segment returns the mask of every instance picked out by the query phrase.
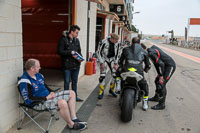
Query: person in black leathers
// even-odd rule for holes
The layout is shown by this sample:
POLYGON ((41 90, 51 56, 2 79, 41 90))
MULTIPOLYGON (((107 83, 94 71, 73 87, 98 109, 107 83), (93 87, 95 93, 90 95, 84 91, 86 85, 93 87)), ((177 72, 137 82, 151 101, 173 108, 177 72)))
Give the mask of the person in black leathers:
MULTIPOLYGON (((149 101, 153 101, 158 102, 158 104, 154 106, 151 107, 152 109, 157 110, 165 109, 165 104, 167 92, 166 88, 166 84, 169 80, 173 74, 176 68, 176 65, 173 59, 168 55, 164 52, 158 47, 154 45, 152 47, 147 49, 148 53, 149 56, 152 61, 153 62, 156 69, 158 75, 157 76, 155 80, 156 90, 155 89, 155 94, 151 99, 150 97, 149 101)), ((144 49, 146 49, 144 44, 142 44, 144 49)))
POLYGON ((80 42, 78 38, 77 37, 80 30, 79 26, 75 25, 71 25, 70 28, 69 32, 65 31, 64 30, 62 36, 60 39, 58 43, 58 53, 61 57, 62 62, 62 66, 64 73, 64 90, 69 90, 69 86, 71 79, 72 81, 72 89, 76 94, 76 101, 84 101, 78 97, 77 92, 77 85, 79 72, 80 68, 80 64, 82 63, 75 58, 78 56, 74 56, 75 52, 80 53, 78 54, 82 55, 81 52, 80 42))
POLYGON ((143 78, 142 80, 138 82, 140 89, 144 91, 143 106, 143 110, 147 110, 148 108, 148 100, 149 90, 147 82, 145 78, 144 79, 144 75, 143 71, 148 72, 148 71, 151 67, 150 61, 149 60, 148 53, 142 48, 140 44, 140 40, 138 37, 134 37, 132 40, 132 42, 131 46, 125 47, 122 52, 119 62, 119 67, 117 73, 117 77, 119 77, 122 72, 126 72, 130 70, 130 68, 134 68, 138 70, 136 72, 143 76, 143 78), (143 67, 143 61, 145 65, 144 69, 143 67))

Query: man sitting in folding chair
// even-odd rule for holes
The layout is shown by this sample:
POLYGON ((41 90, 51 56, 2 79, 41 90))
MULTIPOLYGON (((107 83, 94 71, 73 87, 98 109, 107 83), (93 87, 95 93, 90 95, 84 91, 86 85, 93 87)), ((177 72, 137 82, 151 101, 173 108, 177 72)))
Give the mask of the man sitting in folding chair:
POLYGON ((76 97, 74 91, 70 90, 59 91, 54 93, 51 89, 47 87, 47 86, 44 82, 44 78, 42 74, 39 73, 40 67, 40 63, 38 60, 34 59, 28 59, 25 65, 25 71, 23 75, 20 78, 18 82, 18 86, 21 94, 24 100, 25 104, 32 106, 33 109, 38 110, 59 110, 59 113, 61 117, 65 120, 69 128, 77 130, 82 130, 86 128, 87 122, 83 122, 79 120, 76 116, 76 109, 75 111, 76 105, 76 97), (35 105, 34 103, 36 103, 33 101, 45 101, 35 105))

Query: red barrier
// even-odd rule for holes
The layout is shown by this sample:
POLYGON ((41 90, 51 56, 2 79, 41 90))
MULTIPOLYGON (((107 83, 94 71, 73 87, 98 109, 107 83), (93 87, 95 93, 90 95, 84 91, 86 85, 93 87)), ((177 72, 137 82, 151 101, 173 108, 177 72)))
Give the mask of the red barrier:
POLYGON ((96 58, 92 58, 93 66, 93 74, 96 74, 96 68, 97 62, 96 58))

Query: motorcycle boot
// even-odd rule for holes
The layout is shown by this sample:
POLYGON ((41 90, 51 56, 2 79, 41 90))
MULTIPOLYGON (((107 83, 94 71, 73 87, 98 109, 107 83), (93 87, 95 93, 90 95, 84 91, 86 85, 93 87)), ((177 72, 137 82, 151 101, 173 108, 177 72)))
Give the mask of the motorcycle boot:
POLYGON ((115 91, 114 87, 115 89, 115 85, 116 84, 112 83, 111 82, 110 87, 109 93, 112 94, 113 97, 117 97, 117 93, 116 95, 115 91))
POLYGON ((142 101, 143 106, 143 110, 146 111, 147 111, 148 107, 148 96, 144 96, 143 99, 143 103, 142 101))
POLYGON ((155 102, 159 102, 160 97, 158 93, 154 93, 156 94, 151 98, 149 98, 149 101, 155 102))
POLYGON ((99 92, 99 94, 98 99, 102 99, 104 94, 104 85, 100 85, 99 92))
POLYGON ((156 110, 161 110, 165 109, 165 98, 162 98, 158 101, 160 102, 156 105, 151 107, 151 109, 156 110))

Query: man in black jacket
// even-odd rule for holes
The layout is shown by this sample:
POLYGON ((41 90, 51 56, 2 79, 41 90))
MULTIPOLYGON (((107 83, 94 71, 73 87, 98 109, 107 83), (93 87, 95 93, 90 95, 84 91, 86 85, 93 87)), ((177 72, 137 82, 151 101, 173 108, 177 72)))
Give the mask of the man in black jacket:
POLYGON ((120 59, 119 62, 119 68, 117 72, 117 76, 119 76, 120 73, 124 72, 131 71, 131 69, 135 69, 137 70, 136 72, 141 75, 143 76, 143 79, 138 82, 140 89, 144 91, 143 104, 143 110, 145 110, 145 112, 148 108, 148 98, 149 90, 147 82, 145 78, 144 79, 144 74, 143 71, 148 72, 148 71, 151 67, 150 61, 149 60, 148 53, 141 47, 140 43, 140 39, 137 37, 136 37, 132 39, 132 43, 131 46, 127 47, 124 48, 120 59), (144 61, 145 66, 143 70, 143 63, 144 61))
MULTIPOLYGON (((153 62, 156 69, 158 75, 157 76, 155 80, 155 82, 156 88, 154 97, 150 98, 149 101, 159 102, 158 103, 158 104, 154 106, 150 107, 155 110, 160 110, 165 109, 165 104, 167 92, 166 88, 166 84, 169 80, 173 74, 176 68, 176 65, 173 59, 168 55, 164 52, 158 47, 154 45, 152 47, 147 49, 149 56, 152 61, 153 62)), ((147 46, 143 46, 144 49, 147 46)))
POLYGON ((76 101, 84 101, 78 97, 77 92, 77 86, 78 78, 80 67, 80 61, 79 61, 75 58, 78 56, 74 56, 75 52, 79 53, 81 56, 81 49, 79 40, 77 37, 80 30, 79 26, 75 25, 71 25, 70 28, 69 32, 65 31, 63 31, 63 34, 58 43, 58 53, 61 57, 62 61, 62 65, 64 73, 64 90, 69 90, 69 86, 71 79, 72 81, 72 89, 76 94, 76 101))

